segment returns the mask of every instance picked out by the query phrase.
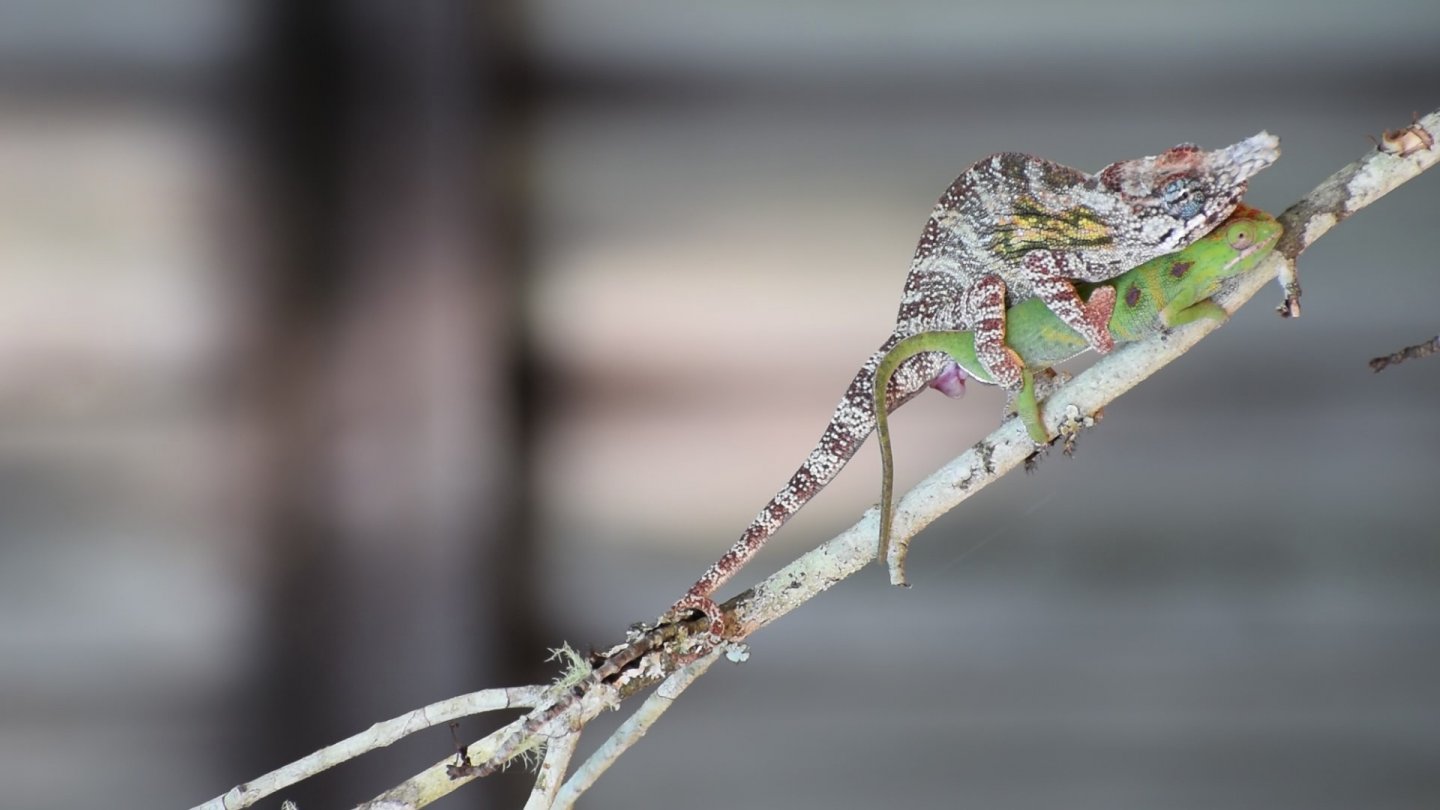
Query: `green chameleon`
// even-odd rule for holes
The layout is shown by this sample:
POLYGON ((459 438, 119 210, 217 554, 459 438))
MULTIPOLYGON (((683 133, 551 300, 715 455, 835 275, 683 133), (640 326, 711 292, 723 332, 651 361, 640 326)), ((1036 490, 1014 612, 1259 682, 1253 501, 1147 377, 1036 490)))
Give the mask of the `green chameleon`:
MULTIPOLYGON (((1203 319, 1225 320, 1227 312, 1210 298, 1227 280, 1254 268, 1272 250, 1281 233, 1281 226, 1268 213, 1242 205, 1225 222, 1181 252, 1156 258, 1107 281, 1081 287, 1086 298, 1102 287, 1114 287, 1117 301, 1108 325, 1117 342, 1135 341, 1184 324, 1203 319)), ((1086 351, 1087 341, 1065 324, 1038 299, 1029 299, 1007 309, 1005 342, 1021 356, 1025 366, 1022 385, 1013 403, 1032 440, 1042 445, 1050 440, 1040 418, 1032 368, 1045 369, 1086 351)), ((877 367, 874 384, 876 428, 882 459, 882 482, 879 559, 887 559, 893 520, 893 457, 888 424, 886 393, 896 369, 908 359, 927 352, 942 352, 950 356, 965 376, 990 385, 993 381, 975 356, 973 331, 930 331, 912 335, 892 347, 877 367)))

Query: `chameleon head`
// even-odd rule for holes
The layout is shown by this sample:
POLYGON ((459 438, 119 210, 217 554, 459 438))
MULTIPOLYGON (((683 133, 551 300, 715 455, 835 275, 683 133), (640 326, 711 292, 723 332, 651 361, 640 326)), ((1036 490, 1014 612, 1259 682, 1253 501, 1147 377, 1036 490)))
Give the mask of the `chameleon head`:
POLYGON ((1246 190, 1250 178, 1273 163, 1280 155, 1278 138, 1263 131, 1253 136, 1223 149, 1205 151, 1192 144, 1180 144, 1156 156, 1118 162, 1106 167, 1099 175, 1100 182, 1110 191, 1116 193, 1129 205, 1133 218, 1128 238, 1153 247, 1156 255, 1181 250, 1225 220, 1237 206, 1246 190))

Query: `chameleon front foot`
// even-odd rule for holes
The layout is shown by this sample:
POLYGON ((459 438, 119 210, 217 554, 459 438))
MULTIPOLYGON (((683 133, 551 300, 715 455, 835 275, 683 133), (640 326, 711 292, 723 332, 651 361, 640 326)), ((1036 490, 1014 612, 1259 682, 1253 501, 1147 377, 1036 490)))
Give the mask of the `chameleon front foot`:
POLYGON ((1074 404, 1068 406, 1059 426, 1059 436, 1062 440, 1063 453, 1067 456, 1074 455, 1079 435, 1084 430, 1094 426, 1103 416, 1103 410, 1097 411, 1093 414, 1085 414, 1074 404))

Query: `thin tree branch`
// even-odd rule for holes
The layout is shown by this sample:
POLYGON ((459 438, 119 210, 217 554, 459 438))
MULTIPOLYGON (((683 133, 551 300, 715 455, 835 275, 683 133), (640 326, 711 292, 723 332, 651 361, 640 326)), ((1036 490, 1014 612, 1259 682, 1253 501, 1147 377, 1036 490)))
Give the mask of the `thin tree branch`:
MULTIPOLYGON (((480 768, 472 767, 457 770, 454 766, 453 757, 448 757, 373 799, 357 806, 358 810, 412 810, 428 805, 480 776, 480 768)), ((558 715, 540 729, 535 738, 543 739, 547 749, 579 734, 579 730, 604 710, 618 708, 621 697, 618 689, 610 684, 598 684, 576 699, 573 710, 558 715)), ((483 763, 492 759, 498 748, 522 729, 528 717, 521 717, 469 746, 465 753, 470 762, 483 763)), ((573 695, 573 686, 548 687, 548 702, 536 710, 559 703, 567 696, 573 695)), ((556 774, 555 782, 563 780, 562 771, 556 774)))
POLYGON ((341 763, 373 750, 388 746, 413 733, 462 717, 497 710, 534 707, 544 698, 547 686, 525 686, 500 689, 487 689, 433 703, 392 719, 374 724, 367 730, 328 746, 251 781, 238 785, 225 794, 197 806, 194 810, 234 810, 250 806, 263 798, 341 763))
POLYGON ((545 756, 537 774, 537 778, 530 797, 525 806, 525 810, 544 810, 553 806, 580 738, 582 729, 577 729, 553 741, 547 746, 545 756))

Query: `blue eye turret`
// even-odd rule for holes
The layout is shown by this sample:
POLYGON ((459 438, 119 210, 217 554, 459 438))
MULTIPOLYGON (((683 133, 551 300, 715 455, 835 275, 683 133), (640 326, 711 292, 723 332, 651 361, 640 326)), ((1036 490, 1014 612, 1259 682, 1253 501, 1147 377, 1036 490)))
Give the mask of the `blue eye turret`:
POLYGON ((1175 177, 1166 182, 1161 189, 1161 198, 1164 209, 1171 215, 1182 220, 1188 220, 1200 214, 1204 207, 1204 196, 1201 184, 1196 177, 1175 177))

